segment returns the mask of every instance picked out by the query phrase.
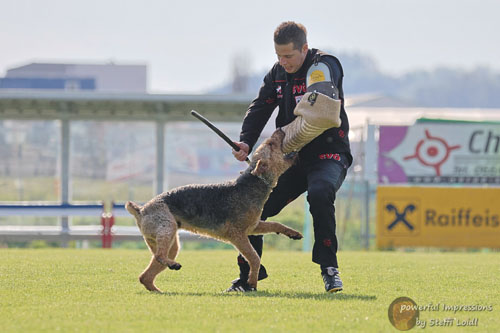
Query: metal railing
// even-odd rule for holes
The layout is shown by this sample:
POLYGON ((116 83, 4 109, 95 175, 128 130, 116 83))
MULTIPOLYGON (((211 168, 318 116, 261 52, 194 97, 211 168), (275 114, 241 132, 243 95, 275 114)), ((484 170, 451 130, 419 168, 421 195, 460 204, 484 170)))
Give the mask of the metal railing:
MULTIPOLYGON (((27 203, 25 204, 0 204, 0 217, 16 216, 61 217, 61 225, 55 226, 34 226, 4 225, 0 226, 0 241, 21 242, 28 241, 41 240, 65 244, 69 241, 78 240, 89 240, 102 241, 103 247, 111 247, 113 241, 138 241, 142 240, 142 235, 136 226, 118 226, 114 225, 114 217, 130 216, 122 204, 112 203, 110 212, 105 212, 105 208, 103 204, 55 204, 27 203), (101 219, 101 225, 70 226, 66 219, 71 216, 92 216, 101 219)), ((204 238, 192 233, 185 231, 179 231, 179 236, 181 241, 204 240, 204 238)))

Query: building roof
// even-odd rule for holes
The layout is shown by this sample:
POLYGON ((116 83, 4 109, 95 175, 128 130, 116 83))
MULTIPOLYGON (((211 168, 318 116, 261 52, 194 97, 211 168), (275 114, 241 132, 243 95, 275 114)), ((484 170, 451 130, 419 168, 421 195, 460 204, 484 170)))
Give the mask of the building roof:
POLYGON ((41 91, 19 90, 0 90, 0 119, 66 119, 77 120, 81 119, 90 120, 158 120, 162 121, 179 120, 191 120, 190 111, 195 110, 215 121, 242 121, 248 106, 255 96, 243 95, 202 95, 119 93, 108 93, 73 91, 41 91))

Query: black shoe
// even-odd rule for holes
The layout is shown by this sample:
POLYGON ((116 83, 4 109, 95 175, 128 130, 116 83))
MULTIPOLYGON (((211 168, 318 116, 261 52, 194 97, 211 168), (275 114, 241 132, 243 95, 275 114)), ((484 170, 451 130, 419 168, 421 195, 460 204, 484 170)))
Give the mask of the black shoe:
MULTIPOLYGON (((238 278, 232 281, 232 285, 227 289, 226 288, 225 292, 241 292, 256 291, 256 288, 253 288, 249 286, 247 281, 248 279, 248 272, 244 270, 243 272, 240 271, 240 278, 238 278)), ((260 281, 268 277, 267 271, 263 265, 261 265, 259 271, 258 277, 258 281, 260 281)), ((241 270, 242 267, 240 265, 240 270, 241 270)))
POLYGON ((338 269, 334 267, 328 267, 324 269, 322 269, 322 275, 325 286, 325 290, 328 292, 337 292, 342 290, 343 288, 343 284, 340 278, 338 269))
POLYGON ((232 281, 232 285, 227 289, 226 288, 225 292, 249 292, 256 291, 256 288, 251 287, 247 282, 243 280, 238 278, 238 279, 232 281))

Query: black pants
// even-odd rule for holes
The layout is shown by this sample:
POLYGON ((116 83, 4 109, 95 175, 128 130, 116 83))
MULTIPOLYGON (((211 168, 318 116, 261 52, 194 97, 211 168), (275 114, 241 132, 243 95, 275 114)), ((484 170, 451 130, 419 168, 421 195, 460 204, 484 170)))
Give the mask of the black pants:
MULTIPOLYGON (((310 208, 310 212, 313 218, 314 234, 314 243, 312 255, 312 261, 324 267, 334 267, 338 268, 337 255, 338 244, 336 235, 335 202, 336 194, 345 179, 348 166, 333 159, 316 159, 312 161, 299 162, 286 171, 279 179, 277 185, 272 192, 268 200, 264 206, 261 218, 263 220, 276 215, 289 203, 306 191, 308 192, 307 198, 310 208)), ((259 256, 262 256, 263 235, 249 236, 249 239, 259 256)), ((240 279, 248 279, 249 268, 248 264, 240 254, 238 258, 238 264, 240 268, 240 279)), ((259 274, 259 280, 266 277, 265 269, 262 265, 259 274)), ((341 153, 341 160, 347 160, 341 153)))

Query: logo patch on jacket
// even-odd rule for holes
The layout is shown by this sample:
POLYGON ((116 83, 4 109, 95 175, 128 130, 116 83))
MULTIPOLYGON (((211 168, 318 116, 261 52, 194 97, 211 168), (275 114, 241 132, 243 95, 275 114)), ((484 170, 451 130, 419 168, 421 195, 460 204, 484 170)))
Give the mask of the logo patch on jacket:
POLYGON ((340 161, 341 159, 340 155, 336 153, 324 153, 326 154, 321 154, 317 157, 322 160, 329 159, 333 159, 337 161, 340 161))
POLYGON ((307 90, 305 82, 301 84, 294 84, 293 87, 293 94, 305 94, 307 90))

